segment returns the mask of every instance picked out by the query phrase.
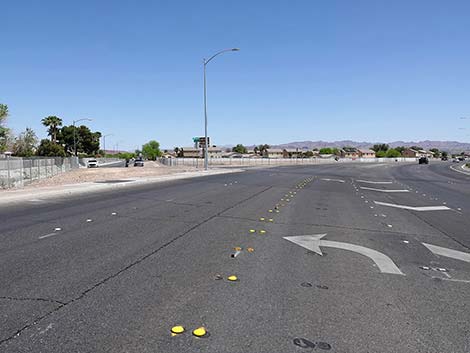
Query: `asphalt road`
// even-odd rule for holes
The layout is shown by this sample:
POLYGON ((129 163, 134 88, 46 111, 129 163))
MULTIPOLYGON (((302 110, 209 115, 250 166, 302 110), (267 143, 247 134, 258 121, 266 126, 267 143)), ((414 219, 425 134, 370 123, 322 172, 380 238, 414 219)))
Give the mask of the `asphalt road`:
POLYGON ((0 352, 308 352, 447 352, 470 352, 470 219, 470 176, 449 170, 450 162, 425 165, 345 164, 254 169, 245 172, 157 184, 57 201, 36 201, 0 209, 0 352), (202 338, 193 337, 191 330, 203 325, 209 334, 202 338), (185 326, 185 333, 172 336, 169 331, 176 325, 185 326), (226 278, 236 275, 239 280, 232 282, 226 278), (236 258, 234 247, 243 248, 236 258))

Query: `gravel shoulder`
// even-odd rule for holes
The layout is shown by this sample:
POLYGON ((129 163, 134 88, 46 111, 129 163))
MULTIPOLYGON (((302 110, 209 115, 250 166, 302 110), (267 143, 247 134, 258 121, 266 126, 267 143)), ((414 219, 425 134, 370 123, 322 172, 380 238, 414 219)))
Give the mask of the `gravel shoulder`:
POLYGON ((112 180, 139 179, 167 175, 184 172, 197 171, 198 169, 190 166, 172 167, 165 166, 153 161, 146 161, 144 167, 134 167, 132 166, 127 168, 121 167, 85 168, 76 169, 66 173, 62 173, 53 177, 45 179, 27 185, 22 189, 40 188, 53 186, 77 184, 91 182, 102 182, 112 180))
POLYGON ((186 166, 182 167, 170 167, 161 165, 155 162, 146 162, 145 167, 113 168, 82 168, 33 183, 22 188, 9 189, 0 191, 0 205, 8 205, 13 203, 32 202, 42 202, 48 199, 65 198, 82 194, 107 191, 120 188, 153 183, 207 176, 211 175, 242 172, 244 169, 226 168, 211 168, 207 171, 201 169, 186 166))

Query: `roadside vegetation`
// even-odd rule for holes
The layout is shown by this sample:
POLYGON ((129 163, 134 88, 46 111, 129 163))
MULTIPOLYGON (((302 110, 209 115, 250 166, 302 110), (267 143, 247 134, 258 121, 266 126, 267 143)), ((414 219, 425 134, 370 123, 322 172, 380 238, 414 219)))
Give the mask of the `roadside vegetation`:
POLYGON ((0 104, 0 153, 11 152, 13 156, 24 157, 31 157, 35 156, 48 157, 66 157, 75 155, 75 149, 78 157, 100 157, 130 159, 140 156, 153 160, 161 156, 160 146, 158 142, 154 140, 150 141, 142 146, 142 151, 128 152, 106 153, 101 148, 100 144, 101 132, 97 131, 93 131, 87 126, 83 124, 75 126, 63 124, 63 119, 54 115, 47 116, 41 119, 41 123, 45 126, 47 132, 48 138, 39 140, 35 132, 31 128, 27 127, 15 137, 11 129, 7 127, 7 118, 9 115, 9 110, 7 104, 0 104))

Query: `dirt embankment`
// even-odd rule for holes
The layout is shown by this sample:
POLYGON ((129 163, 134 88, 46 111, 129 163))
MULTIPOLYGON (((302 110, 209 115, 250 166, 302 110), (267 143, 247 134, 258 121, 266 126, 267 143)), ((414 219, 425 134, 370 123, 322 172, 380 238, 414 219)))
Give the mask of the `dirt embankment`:
POLYGON ((36 181, 29 185, 25 186, 25 188, 30 188, 47 186, 75 184, 87 182, 92 182, 121 179, 132 179, 145 178, 197 170, 198 169, 190 166, 172 167, 165 166, 153 161, 146 161, 143 167, 135 167, 131 166, 127 168, 120 167, 92 168, 84 168, 76 169, 72 171, 60 174, 50 178, 36 181))

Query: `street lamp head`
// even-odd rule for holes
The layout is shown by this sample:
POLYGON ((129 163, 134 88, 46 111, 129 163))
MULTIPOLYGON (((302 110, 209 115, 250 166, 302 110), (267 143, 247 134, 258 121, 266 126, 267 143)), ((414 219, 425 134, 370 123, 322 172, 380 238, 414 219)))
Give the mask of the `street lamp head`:
POLYGON ((240 51, 240 49, 238 48, 232 48, 231 51, 240 51))

